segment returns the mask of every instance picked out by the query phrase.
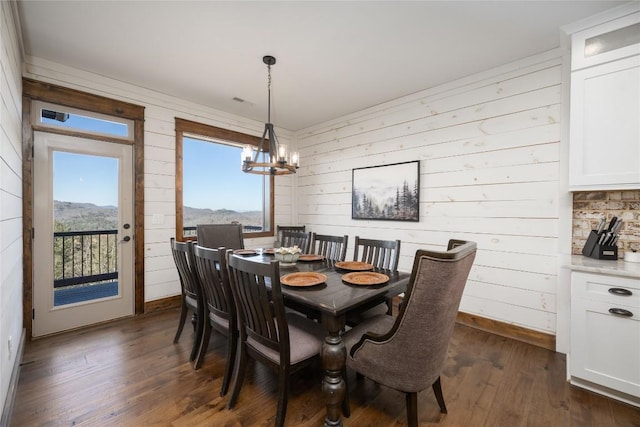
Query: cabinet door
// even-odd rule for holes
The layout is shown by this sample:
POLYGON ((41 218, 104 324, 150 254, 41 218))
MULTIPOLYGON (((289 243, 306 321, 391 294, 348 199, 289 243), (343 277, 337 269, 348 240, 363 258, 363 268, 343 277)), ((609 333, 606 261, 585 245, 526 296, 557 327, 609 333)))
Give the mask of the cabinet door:
MULTIPOLYGON (((584 68, 634 55, 640 54, 640 10, 620 18, 603 23, 572 34, 572 70, 584 68)), ((637 5, 633 8, 638 9, 637 5)))
POLYGON ((583 379, 640 398, 640 313, 637 308, 621 306, 580 298, 572 298, 571 365, 571 376, 583 379), (634 317, 626 317, 609 313, 612 308, 623 309, 632 313, 634 317))
POLYGON ((640 188, 640 55, 571 73, 570 149, 570 189, 580 190, 593 189, 627 189, 640 188))

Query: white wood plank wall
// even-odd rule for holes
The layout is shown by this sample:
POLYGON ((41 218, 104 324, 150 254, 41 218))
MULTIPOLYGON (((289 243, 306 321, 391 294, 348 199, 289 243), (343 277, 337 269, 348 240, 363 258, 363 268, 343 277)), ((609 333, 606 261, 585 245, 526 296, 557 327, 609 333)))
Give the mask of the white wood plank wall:
POLYGON ((20 48, 16 16, 11 10, 17 5, 3 1, 0 4, 0 35, 1 53, 0 62, 1 66, 0 89, 1 100, 0 123, 0 413, 4 407, 13 368, 16 363, 17 352, 23 331, 22 312, 23 255, 22 240, 22 150, 21 137, 22 93, 21 74, 22 52, 20 48), (9 337, 11 337, 11 351, 9 351, 9 337))
MULTIPOLYGON (((25 62, 25 77, 133 103, 145 107, 145 270, 145 302, 180 294, 178 276, 170 251, 169 240, 175 233, 175 117, 258 136, 262 135, 264 124, 143 88, 34 57, 26 57, 25 62), (152 224, 153 214, 164 215, 163 224, 152 224)), ((276 224, 291 224, 292 178, 276 179, 276 224)), ((273 244, 273 238, 247 239, 247 247, 273 244)), ((279 139, 286 143, 294 143, 291 133, 281 129, 276 129, 279 139)))
POLYGON ((558 185, 560 163, 561 53, 554 51, 390 102, 296 133, 302 164, 297 177, 298 222, 317 232, 351 236, 347 258, 352 257, 354 236, 402 240, 400 269, 411 270, 414 252, 420 248, 444 249, 449 238, 473 240, 478 243, 478 253, 461 303, 461 311, 552 334, 556 331, 556 306, 558 231, 558 185), (420 160, 420 223, 351 220, 352 168, 418 160, 420 160))

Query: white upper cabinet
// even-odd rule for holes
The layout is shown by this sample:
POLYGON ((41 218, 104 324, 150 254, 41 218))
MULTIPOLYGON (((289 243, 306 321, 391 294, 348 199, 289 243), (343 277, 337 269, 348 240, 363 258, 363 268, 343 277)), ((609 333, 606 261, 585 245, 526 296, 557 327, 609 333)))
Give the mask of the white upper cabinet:
POLYGON ((624 15, 615 19, 607 19, 598 25, 592 24, 571 35, 572 51, 569 182, 571 190, 607 190, 640 188, 640 4, 634 4, 623 9, 624 15))
POLYGON ((572 35, 572 71, 591 66, 631 56, 640 54, 640 11, 578 32, 572 35))
POLYGON ((632 57, 573 72, 571 80, 570 148, 570 187, 588 187, 592 189, 609 189, 640 188, 640 54, 632 57))

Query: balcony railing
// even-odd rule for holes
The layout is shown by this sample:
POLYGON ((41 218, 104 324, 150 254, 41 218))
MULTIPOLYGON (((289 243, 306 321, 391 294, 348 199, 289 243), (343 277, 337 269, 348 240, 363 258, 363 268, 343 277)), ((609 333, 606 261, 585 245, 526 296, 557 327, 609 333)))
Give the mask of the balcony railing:
MULTIPOLYGON (((184 226, 183 229, 183 235, 186 237, 196 237, 197 233, 196 231, 197 227, 195 226, 184 226)), ((243 228, 244 231, 252 232, 259 231, 263 231, 263 226, 244 225, 243 228)))
MULTIPOLYGON (((54 288, 61 288, 76 285, 118 280, 118 230, 71 231, 63 232, 54 232, 54 288)), ((196 226, 188 226, 184 228, 184 236, 196 236, 196 226)), ((262 226, 244 226, 244 231, 261 231, 262 226)))
POLYGON ((91 231, 54 232, 54 288, 58 288, 77 285, 117 280, 118 274, 118 230, 94 230, 91 231))

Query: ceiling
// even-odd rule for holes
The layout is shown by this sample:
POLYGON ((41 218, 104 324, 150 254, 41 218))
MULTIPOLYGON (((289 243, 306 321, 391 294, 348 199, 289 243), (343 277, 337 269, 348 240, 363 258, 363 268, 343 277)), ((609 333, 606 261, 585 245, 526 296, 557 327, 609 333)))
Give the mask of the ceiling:
POLYGON ((279 127, 295 131, 391 100, 561 46, 560 27, 624 3, 613 1, 193 1, 48 1, 20 0, 19 7, 26 54, 133 84, 248 118, 265 121, 267 114, 267 68, 261 58, 267 54, 275 56, 278 62, 272 67, 272 122, 279 127))

